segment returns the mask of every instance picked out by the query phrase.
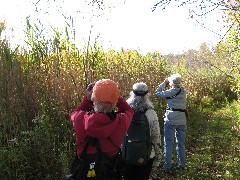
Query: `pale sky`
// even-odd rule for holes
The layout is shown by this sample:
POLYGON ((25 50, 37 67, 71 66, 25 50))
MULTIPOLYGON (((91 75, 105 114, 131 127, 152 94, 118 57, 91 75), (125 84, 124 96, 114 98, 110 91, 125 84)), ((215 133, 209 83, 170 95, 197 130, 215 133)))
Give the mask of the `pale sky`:
MULTIPOLYGON (((189 13, 187 8, 169 7, 163 11, 159 8, 152 13, 151 8, 156 2, 155 0, 105 0, 108 8, 103 12, 98 11, 90 6, 87 6, 85 0, 59 0, 55 2, 47 3, 47 0, 41 0, 38 4, 38 12, 35 11, 35 8, 31 2, 39 2, 36 0, 0 0, 0 21, 7 20, 7 28, 13 27, 14 31, 8 34, 13 42, 20 44, 23 42, 23 32, 25 24, 25 17, 30 15, 32 19, 39 19, 46 29, 50 26, 63 30, 66 25, 62 14, 71 16, 74 20, 74 26, 76 30, 76 43, 80 46, 87 45, 89 33, 91 28, 91 39, 94 40, 99 33, 99 43, 106 49, 110 48, 120 50, 121 48, 133 50, 137 50, 143 53, 158 51, 164 55, 170 53, 180 53, 189 49, 198 49, 200 44, 206 42, 209 46, 213 46, 220 40, 220 36, 200 26, 193 19, 189 18, 189 13)), ((221 25, 210 18, 220 15, 215 13, 210 15, 206 24, 208 28, 217 32, 221 25)))

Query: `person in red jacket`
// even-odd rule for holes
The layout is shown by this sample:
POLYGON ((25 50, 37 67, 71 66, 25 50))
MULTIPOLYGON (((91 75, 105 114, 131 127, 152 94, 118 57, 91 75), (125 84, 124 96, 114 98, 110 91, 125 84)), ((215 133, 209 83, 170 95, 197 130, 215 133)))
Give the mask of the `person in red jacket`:
MULTIPOLYGON (((89 85, 87 89, 87 95, 83 99, 79 107, 70 115, 71 119, 75 133, 76 137, 77 151, 77 156, 80 157, 82 151, 85 145, 85 141, 88 136, 95 137, 98 141, 102 152, 106 155, 110 157, 114 157, 118 154, 121 144, 126 133, 130 125, 134 112, 125 100, 120 95, 119 90, 117 84, 113 81, 109 79, 103 79, 89 85), (117 109, 117 112, 114 111, 117 109)), ((95 147, 91 146, 87 150, 87 154, 93 154, 97 151, 95 147)), ((98 176, 97 171, 96 174, 98 176)))

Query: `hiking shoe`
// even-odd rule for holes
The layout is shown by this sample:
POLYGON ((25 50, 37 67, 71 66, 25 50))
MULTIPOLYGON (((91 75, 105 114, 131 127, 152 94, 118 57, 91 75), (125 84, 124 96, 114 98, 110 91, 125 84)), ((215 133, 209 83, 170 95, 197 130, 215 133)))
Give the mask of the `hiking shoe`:
POLYGON ((149 178, 147 179, 150 180, 157 180, 162 179, 156 174, 151 174, 149 178))
POLYGON ((170 169, 164 169, 164 173, 168 174, 172 174, 172 170, 170 169))
POLYGON ((178 168, 177 169, 181 171, 187 170, 186 169, 186 167, 182 166, 178 166, 178 168))

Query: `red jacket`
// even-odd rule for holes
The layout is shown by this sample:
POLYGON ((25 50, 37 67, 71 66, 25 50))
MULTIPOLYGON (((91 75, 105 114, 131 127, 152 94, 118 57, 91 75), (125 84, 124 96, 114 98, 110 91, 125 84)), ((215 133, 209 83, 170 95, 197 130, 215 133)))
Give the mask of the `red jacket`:
MULTIPOLYGON (((118 110, 115 120, 111 120, 106 114, 97 112, 98 113, 92 113, 87 112, 88 108, 92 108, 92 102, 85 97, 84 97, 79 107, 71 114, 71 118, 75 132, 76 137, 77 151, 79 157, 85 145, 84 140, 88 135, 97 138, 100 144, 102 151, 108 155, 113 156, 117 154, 126 132, 131 122, 134 112, 124 99, 121 96, 118 100, 117 106, 118 110)), ((92 154, 96 152, 96 149, 93 147, 89 147, 87 153, 88 154, 92 154)))

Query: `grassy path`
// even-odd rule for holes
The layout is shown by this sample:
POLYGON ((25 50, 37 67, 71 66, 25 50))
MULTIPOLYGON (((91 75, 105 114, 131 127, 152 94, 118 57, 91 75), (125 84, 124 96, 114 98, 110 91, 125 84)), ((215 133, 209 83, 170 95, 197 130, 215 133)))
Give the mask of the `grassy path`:
POLYGON ((187 142, 186 146, 187 150, 187 169, 182 171, 177 170, 173 165, 173 176, 168 176, 161 174, 162 179, 199 179, 203 180, 210 179, 240 179, 240 119, 240 111, 239 107, 233 106, 216 109, 213 112, 207 109, 192 113, 188 121, 188 127, 187 142))

